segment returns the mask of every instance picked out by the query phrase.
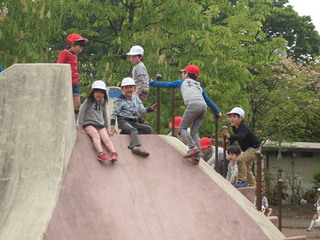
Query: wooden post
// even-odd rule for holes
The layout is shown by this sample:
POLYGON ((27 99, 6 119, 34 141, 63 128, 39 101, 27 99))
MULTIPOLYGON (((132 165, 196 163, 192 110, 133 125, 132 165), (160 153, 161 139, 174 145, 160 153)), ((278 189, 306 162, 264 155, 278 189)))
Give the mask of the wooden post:
POLYGON ((282 197, 283 185, 283 181, 282 179, 278 179, 278 207, 278 218, 279 224, 278 228, 281 232, 282 230, 282 197))
MULTIPOLYGON (((227 166, 226 164, 227 158, 226 143, 225 145, 226 140, 226 136, 224 136, 224 140, 223 149, 224 153, 223 151, 223 162, 224 160, 223 167, 223 174, 224 178, 226 178, 227 172, 227 166)), ((229 128, 227 126, 223 126, 222 129, 222 130, 227 129, 229 128)))
POLYGON ((261 190, 262 186, 261 181, 262 177, 261 166, 261 161, 263 156, 260 151, 258 151, 255 153, 257 160, 257 177, 256 182, 257 180, 256 189, 256 207, 258 211, 260 211, 262 210, 261 205, 262 205, 261 190))
POLYGON ((215 117, 215 168, 216 172, 219 172, 219 168, 218 164, 219 166, 218 157, 218 135, 219 137, 218 132, 218 124, 219 118, 217 117, 215 117))
MULTIPOLYGON (((161 114, 160 107, 161 97, 160 93, 160 89, 158 86, 157 91, 157 105, 158 103, 157 110, 157 134, 160 134, 160 118, 161 114)), ((156 77, 157 81, 161 81, 162 80, 162 76, 161 74, 157 74, 156 77)))
POLYGON ((175 90, 176 89, 172 88, 172 136, 176 136, 174 129, 175 129, 175 120, 174 122, 175 118, 175 90))

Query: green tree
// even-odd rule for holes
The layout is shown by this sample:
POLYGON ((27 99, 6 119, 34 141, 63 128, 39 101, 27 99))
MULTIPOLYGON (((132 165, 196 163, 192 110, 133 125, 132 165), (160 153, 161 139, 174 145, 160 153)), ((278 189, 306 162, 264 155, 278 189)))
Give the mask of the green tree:
POLYGON ((14 63, 33 62, 45 62, 47 54, 47 50, 49 47, 48 42, 50 39, 58 37, 61 32, 61 27, 59 19, 55 18, 55 13, 60 11, 53 2, 55 1, 34 1, 28 0, 14 1, 0 0, 0 43, 1 47, 0 54, 0 65, 2 65, 5 69, 14 63))
MULTIPOLYGON (((162 1, 158 0, 142 1, 133 0, 125 1, 95 1, 83 0, 81 1, 65 3, 61 13, 62 26, 65 33, 63 37, 72 32, 77 32, 91 39, 83 55, 79 58, 81 62, 80 70, 86 70, 84 75, 82 71, 81 83, 85 86, 90 84, 94 79, 102 79, 113 85, 118 85, 122 78, 131 74, 132 65, 128 62, 126 54, 132 45, 137 44, 143 46, 145 50, 144 62, 152 79, 157 73, 161 73, 166 81, 179 79, 181 75, 178 70, 188 64, 193 63, 199 66, 202 70, 200 80, 206 87, 208 94, 217 104, 222 111, 227 111, 230 107, 230 103, 248 105, 246 97, 236 93, 242 88, 253 78, 255 73, 254 69, 267 64, 274 58, 273 52, 277 49, 284 48, 284 41, 280 39, 267 40, 262 30, 262 23, 265 19, 265 15, 270 11, 268 1, 261 0, 247 1, 222 1, 208 0, 204 1, 166 0, 162 1)), ((213 117, 208 114, 205 122, 203 131, 207 134, 213 131, 213 117)), ((169 121, 171 109, 163 107, 162 121, 165 127, 169 121)), ((180 94, 177 93, 177 114, 182 114, 184 109, 180 94)), ((165 106, 170 103, 170 95, 163 93, 163 102, 165 106)), ((57 41, 51 44, 56 52, 62 46, 57 41)), ((155 101, 153 89, 151 96, 148 100, 147 104, 155 101)))
POLYGON ((287 42, 287 54, 304 63, 307 63, 315 59, 320 53, 320 38, 319 34, 315 29, 310 16, 299 16, 290 5, 286 6, 289 0, 284 0, 280 1, 276 0, 273 0, 272 7, 272 11, 270 15, 267 15, 266 20, 263 24, 263 28, 268 38, 283 37, 287 42))
POLYGON ((251 126, 260 130, 260 136, 262 139, 294 141, 319 141, 318 131, 315 127, 319 122, 318 110, 320 106, 319 97, 319 68, 320 66, 318 62, 311 62, 308 67, 291 59, 286 59, 275 63, 271 67, 267 67, 261 70, 258 77, 249 83, 246 89, 250 103, 249 120, 251 126), (279 128, 281 131, 279 134, 279 128))

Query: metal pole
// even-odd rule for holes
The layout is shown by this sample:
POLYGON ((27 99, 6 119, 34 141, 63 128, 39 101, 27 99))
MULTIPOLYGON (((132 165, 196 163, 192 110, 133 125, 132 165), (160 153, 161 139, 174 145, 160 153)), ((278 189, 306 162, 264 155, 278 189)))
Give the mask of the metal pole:
POLYGON ((257 162, 257 177, 256 194, 256 207, 258 211, 261 211, 262 200, 261 195, 261 190, 262 186, 261 181, 262 177, 261 170, 261 161, 263 156, 260 151, 256 151, 255 156, 256 154, 257 162))
MULTIPOLYGON (((157 110, 157 134, 160 134, 160 113, 161 115, 160 108, 160 104, 161 100, 160 93, 160 89, 158 86, 157 91, 157 105, 158 103, 157 110)), ((157 81, 161 81, 162 80, 162 76, 161 74, 157 74, 156 77, 157 81)))
POLYGON ((216 172, 219 172, 219 168, 218 164, 219 166, 218 159, 218 124, 219 118, 217 117, 215 117, 215 168, 216 172))
POLYGON ((176 89, 172 88, 172 136, 176 136, 176 134, 174 130, 175 128, 175 120, 174 122, 175 116, 175 90, 176 89))
POLYGON ((279 225, 278 227, 281 232, 282 230, 282 198, 283 184, 283 180, 281 179, 279 179, 277 183, 278 183, 278 217, 279 225))
MULTIPOLYGON (((226 166, 227 158, 226 145, 227 144, 223 144, 223 162, 224 160, 223 167, 223 175, 226 179, 227 171, 227 164, 226 166)), ((229 128, 227 126, 223 126, 222 129, 222 130, 227 129, 229 128)), ((224 143, 226 142, 226 136, 224 136, 224 143)))

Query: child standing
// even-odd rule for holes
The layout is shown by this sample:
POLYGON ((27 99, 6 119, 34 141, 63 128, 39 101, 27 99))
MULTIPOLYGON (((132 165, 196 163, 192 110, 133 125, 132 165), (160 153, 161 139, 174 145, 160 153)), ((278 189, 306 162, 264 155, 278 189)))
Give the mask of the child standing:
POLYGON ((237 159, 238 171, 239 171, 238 176, 238 182, 234 187, 240 187, 255 186, 256 182, 255 178, 253 174, 252 169, 253 163, 256 158, 255 151, 261 151, 260 142, 256 136, 250 128, 244 124, 245 113, 243 109, 238 107, 234 107, 228 114, 230 123, 231 123, 234 135, 229 134, 227 129, 224 129, 222 133, 227 139, 226 144, 230 143, 231 144, 237 141, 241 148, 243 152, 237 159))
POLYGON ((81 103, 80 96, 81 96, 80 91, 80 89, 78 85, 79 83, 78 62, 78 60, 77 55, 81 53, 83 50, 88 39, 84 38, 81 35, 73 33, 66 38, 66 40, 68 44, 66 48, 60 52, 57 62, 58 63, 65 63, 70 64, 71 68, 72 76, 72 88, 73 94, 74 110, 76 118, 79 112, 80 107, 81 103))
POLYGON ((94 147, 97 152, 98 160, 103 162, 109 160, 118 161, 118 155, 115 150, 114 146, 110 139, 108 131, 106 109, 107 94, 106 93, 106 86, 104 82, 99 80, 100 81, 95 81, 92 85, 92 91, 88 97, 81 106, 79 114, 78 125, 78 130, 81 134, 85 132, 92 138, 94 147), (106 147, 111 153, 111 157, 108 156, 107 153, 103 152, 101 144, 101 140, 103 141, 106 147))
POLYGON ((200 160, 200 139, 198 133, 201 123, 206 113, 208 104, 209 107, 217 117, 221 117, 221 114, 219 110, 212 101, 207 95, 202 85, 197 80, 200 73, 200 69, 194 65, 189 65, 181 70, 182 74, 182 79, 171 82, 162 82, 150 81, 150 87, 171 88, 180 88, 186 108, 185 112, 184 112, 180 126, 180 130, 182 137, 186 140, 187 146, 190 148, 184 158, 193 157, 194 164, 198 164, 200 160), (191 124, 191 130, 189 135, 187 129, 191 124))
POLYGON ((237 178, 238 174, 238 167, 236 163, 237 158, 239 157, 241 153, 241 149, 240 148, 236 146, 231 146, 227 151, 230 162, 228 165, 228 169, 226 179, 233 185, 237 184, 238 180, 237 178))
POLYGON ((131 63, 135 65, 134 66, 132 72, 132 77, 134 80, 136 85, 134 95, 138 96, 143 103, 146 98, 147 98, 149 91, 149 76, 145 66, 143 62, 142 63, 144 52, 143 48, 137 45, 132 47, 127 55, 129 55, 131 63))
POLYGON ((123 78, 121 85, 121 89, 123 93, 119 98, 115 100, 113 110, 111 116, 111 133, 116 133, 115 126, 116 117, 118 121, 118 126, 123 134, 130 134, 130 144, 128 148, 132 149, 132 152, 143 157, 149 156, 149 153, 142 149, 138 136, 138 134, 149 134, 152 132, 152 128, 150 126, 138 123, 137 121, 141 116, 143 114, 147 112, 151 112, 157 109, 157 103, 148 108, 144 108, 144 107, 138 96, 132 95, 135 91, 135 81, 131 78, 123 78))

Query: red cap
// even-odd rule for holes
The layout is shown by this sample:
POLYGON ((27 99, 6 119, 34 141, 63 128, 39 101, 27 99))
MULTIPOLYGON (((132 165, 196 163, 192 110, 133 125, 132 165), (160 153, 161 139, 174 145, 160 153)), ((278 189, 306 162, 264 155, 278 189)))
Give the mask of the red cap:
MULTIPOLYGON (((174 118, 174 122, 175 128, 179 128, 182 118, 181 116, 177 116, 174 118)), ((170 122, 169 125, 169 127, 172 127, 172 122, 170 122)))
POLYGON ((82 36, 78 34, 73 33, 69 35, 68 35, 66 39, 66 41, 70 44, 74 42, 75 41, 82 41, 82 40, 86 42, 89 40, 87 39, 82 37, 82 36))
POLYGON ((200 70, 196 65, 190 64, 192 65, 189 65, 183 69, 179 71, 185 71, 189 73, 194 74, 197 76, 200 74, 200 70))
POLYGON ((200 139, 200 147, 201 149, 206 148, 210 146, 212 146, 212 140, 210 138, 204 137, 200 139))

